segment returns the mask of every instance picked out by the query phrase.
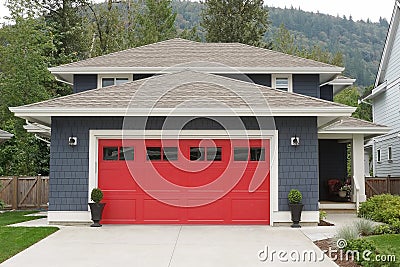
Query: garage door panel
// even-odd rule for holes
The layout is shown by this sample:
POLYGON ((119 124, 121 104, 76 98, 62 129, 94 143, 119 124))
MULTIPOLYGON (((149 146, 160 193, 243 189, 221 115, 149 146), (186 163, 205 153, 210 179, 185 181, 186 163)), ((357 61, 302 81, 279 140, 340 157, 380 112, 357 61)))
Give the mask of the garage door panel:
POLYGON ((190 199, 188 204, 194 204, 199 203, 200 200, 206 203, 211 202, 208 204, 203 206, 197 207, 195 207, 188 209, 188 220, 193 222, 198 221, 196 222, 205 221, 216 221, 223 222, 228 214, 226 212, 226 201, 227 200, 223 199, 213 202, 211 200, 199 199, 190 199))
POLYGON ((161 222, 165 221, 172 222, 179 222, 182 218, 182 213, 185 209, 184 208, 171 206, 154 199, 144 199, 143 204, 142 210, 143 214, 143 220, 146 221, 161 222))
POLYGON ((269 215, 269 201, 266 199, 256 199, 233 199, 231 207, 232 207, 232 221, 268 221, 269 215))
POLYGON ((128 224, 136 222, 136 210, 137 212, 136 203, 136 199, 122 199, 104 198, 103 202, 106 203, 103 214, 103 218, 102 223, 121 224, 128 224))

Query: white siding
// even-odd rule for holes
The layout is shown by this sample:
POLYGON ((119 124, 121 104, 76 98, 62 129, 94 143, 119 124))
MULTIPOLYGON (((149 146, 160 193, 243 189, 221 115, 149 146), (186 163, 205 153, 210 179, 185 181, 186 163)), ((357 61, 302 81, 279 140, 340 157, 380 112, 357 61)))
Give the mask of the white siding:
POLYGON ((380 177, 386 176, 390 175, 394 177, 400 177, 400 131, 393 133, 387 135, 375 138, 374 139, 373 153, 375 153, 374 160, 378 159, 376 155, 379 148, 381 151, 381 163, 375 162, 375 166, 374 175, 380 177), (388 147, 392 147, 392 161, 388 161, 388 147))
MULTIPOLYGON (((374 106, 373 113, 374 122, 380 124, 385 125, 391 127, 391 130, 394 131, 400 130, 400 85, 396 83, 387 89, 387 90, 376 97, 373 102, 374 106)), ((400 70, 400 65, 398 69, 400 70)), ((400 77, 400 71, 399 75, 400 77)))

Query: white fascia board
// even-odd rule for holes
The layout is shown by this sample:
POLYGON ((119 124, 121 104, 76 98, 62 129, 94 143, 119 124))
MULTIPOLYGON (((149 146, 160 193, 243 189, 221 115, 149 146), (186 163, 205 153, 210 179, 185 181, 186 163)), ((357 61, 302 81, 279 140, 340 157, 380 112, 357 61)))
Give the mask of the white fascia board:
POLYGON ((383 51, 377 74, 375 83, 375 87, 379 87, 378 86, 381 80, 384 70, 385 70, 388 63, 390 51, 392 47, 399 22, 399 15, 400 3, 396 0, 390 24, 383 51))
POLYGON ((371 127, 365 128, 359 127, 349 128, 351 127, 347 128, 338 129, 328 130, 330 129, 326 130, 323 129, 318 131, 318 134, 385 134, 389 132, 390 130, 390 128, 375 127, 371 127))
POLYGON ((370 94, 362 100, 369 100, 374 98, 385 91, 386 91, 387 87, 387 81, 384 82, 377 87, 372 90, 371 94, 370 94))
POLYGON ((66 74, 122 74, 126 73, 133 74, 131 73, 140 74, 155 74, 170 73, 188 70, 204 72, 208 73, 233 74, 250 73, 254 74, 277 73, 306 74, 313 74, 317 73, 324 74, 341 74, 345 69, 341 67, 291 67, 293 68, 285 67, 213 67, 200 67, 182 66, 180 67, 57 67, 49 68, 49 71, 55 75, 66 74))
POLYGON ((345 85, 349 86, 353 85, 356 81, 356 79, 335 79, 330 81, 329 81, 320 85, 320 87, 322 87, 326 85, 340 85, 347 86, 345 85))
POLYGON ((10 107, 10 111, 14 113, 17 117, 29 118, 39 117, 72 116, 190 116, 194 115, 199 116, 311 116, 315 117, 324 116, 331 116, 335 117, 344 116, 350 116, 354 112, 356 108, 352 107, 317 108, 295 109, 297 108, 285 109, 274 109, 270 110, 266 109, 261 110, 241 109, 234 109, 230 110, 222 109, 181 109, 177 110, 168 108, 155 109, 151 110, 147 109, 133 109, 128 111, 124 108, 120 109, 107 109, 101 108, 85 109, 81 108, 67 109, 43 108, 43 109, 36 108, 10 107))

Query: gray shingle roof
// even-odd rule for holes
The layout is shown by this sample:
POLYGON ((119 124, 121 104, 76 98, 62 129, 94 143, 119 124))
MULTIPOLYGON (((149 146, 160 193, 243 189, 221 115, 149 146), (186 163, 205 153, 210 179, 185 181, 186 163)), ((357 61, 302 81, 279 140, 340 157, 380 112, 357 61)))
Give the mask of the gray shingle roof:
POLYGON ((375 123, 359 119, 352 117, 344 117, 346 118, 341 118, 335 122, 329 125, 324 127, 323 130, 329 131, 342 130, 349 129, 360 128, 369 129, 367 128, 374 129, 380 128, 385 129, 389 129, 387 126, 376 124, 375 123))
POLYGON ((312 60, 289 55, 274 51, 237 43, 201 43, 177 38, 169 40, 113 53, 106 55, 64 65, 54 68, 51 70, 64 71, 76 68, 94 68, 98 67, 117 68, 166 68, 182 64, 186 64, 196 62, 208 62, 204 67, 210 66, 210 62, 214 62, 220 65, 236 68, 264 68, 268 67, 281 68, 337 68, 340 73, 341 68, 312 60))
POLYGON ((256 109, 287 109, 297 110, 305 108, 340 109, 349 107, 344 105, 298 94, 286 92, 268 87, 211 74, 191 71, 184 71, 175 73, 156 76, 119 85, 95 89, 24 106, 17 108, 26 110, 39 109, 70 109, 79 108, 96 109, 100 108, 105 110, 127 108, 135 109, 152 108, 177 108, 200 109, 204 108, 221 109, 225 107, 229 109, 251 108, 256 109))

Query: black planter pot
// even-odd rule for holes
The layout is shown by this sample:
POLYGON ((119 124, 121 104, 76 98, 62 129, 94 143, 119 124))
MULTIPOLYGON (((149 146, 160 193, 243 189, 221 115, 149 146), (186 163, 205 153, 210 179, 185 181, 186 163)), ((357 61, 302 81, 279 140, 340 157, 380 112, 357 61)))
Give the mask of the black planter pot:
POLYGON ((293 223, 291 226, 291 227, 296 228, 301 228, 300 224, 299 223, 301 220, 301 215, 303 208, 304 205, 302 204, 289 204, 289 206, 291 213, 291 219, 293 223))
POLYGON ((102 219, 102 215, 105 204, 106 203, 89 203, 90 208, 91 212, 91 216, 94 223, 90 226, 93 227, 101 227, 100 220, 102 219))

